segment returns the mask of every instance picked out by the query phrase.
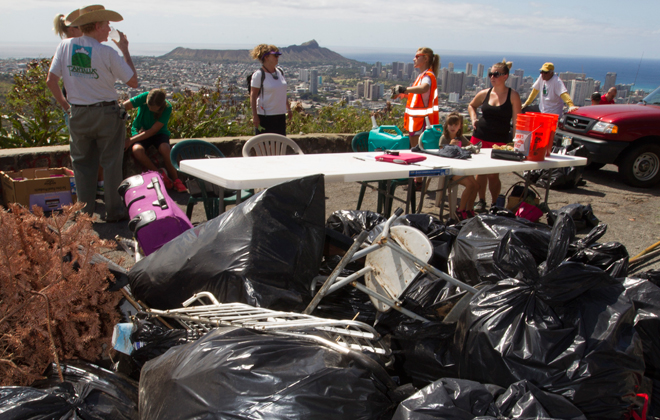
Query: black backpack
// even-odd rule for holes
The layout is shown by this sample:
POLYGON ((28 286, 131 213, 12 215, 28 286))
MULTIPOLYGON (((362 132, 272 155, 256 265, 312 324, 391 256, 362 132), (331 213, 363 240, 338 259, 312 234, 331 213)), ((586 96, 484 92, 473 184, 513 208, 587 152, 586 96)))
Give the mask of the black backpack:
MULTIPOLYGON (((250 91, 251 93, 251 82, 254 72, 253 72, 246 77, 246 85, 249 93, 250 91)), ((265 79, 265 75, 266 71, 265 71, 262 66, 261 79, 261 84, 260 84, 263 88, 263 83, 265 79)), ((279 71, 279 73, 283 76, 284 76, 284 72, 282 68, 278 66, 276 68, 276 72, 279 71)), ((260 94, 262 94, 264 89, 260 89, 260 94)))

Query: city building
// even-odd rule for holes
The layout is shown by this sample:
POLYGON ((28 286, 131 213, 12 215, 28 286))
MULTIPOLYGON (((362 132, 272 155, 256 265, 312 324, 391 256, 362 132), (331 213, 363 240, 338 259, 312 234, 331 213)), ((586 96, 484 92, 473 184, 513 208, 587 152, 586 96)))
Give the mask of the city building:
POLYGON ((458 103, 460 99, 460 95, 458 93, 454 92, 453 92, 449 94, 448 102, 453 103, 458 103))
POLYGON ((524 77, 524 70, 522 69, 517 69, 514 71, 514 75, 520 77, 520 79, 523 79, 524 77))
POLYGON ((604 81, 603 91, 606 92, 612 87, 616 86, 616 81, 617 73, 613 72, 607 72, 605 78, 605 83, 604 81))
POLYGON ((313 69, 310 73, 310 93, 314 94, 318 94, 318 70, 313 69))
POLYGON ((477 77, 481 79, 483 79, 484 75, 484 65, 480 63, 477 66, 477 77))
POLYGON ((471 63, 466 63, 466 67, 465 72, 467 76, 468 76, 472 75, 473 67, 471 63))
POLYGON ((452 62, 450 62, 447 67, 450 72, 453 72, 454 70, 454 63, 452 62))

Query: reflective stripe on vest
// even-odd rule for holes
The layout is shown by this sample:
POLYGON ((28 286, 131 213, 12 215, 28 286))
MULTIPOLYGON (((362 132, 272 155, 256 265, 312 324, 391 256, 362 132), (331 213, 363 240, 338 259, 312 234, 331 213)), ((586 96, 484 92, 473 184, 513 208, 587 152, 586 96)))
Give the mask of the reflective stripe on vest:
POLYGON ((430 123, 434 125, 439 123, 439 113, 437 83, 435 75, 429 69, 420 74, 413 85, 413 87, 421 85, 424 77, 428 75, 431 81, 429 100, 429 104, 425 106, 422 99, 422 94, 409 94, 404 117, 404 124, 406 129, 410 132, 416 132, 421 130, 425 122, 425 117, 429 117, 430 123))

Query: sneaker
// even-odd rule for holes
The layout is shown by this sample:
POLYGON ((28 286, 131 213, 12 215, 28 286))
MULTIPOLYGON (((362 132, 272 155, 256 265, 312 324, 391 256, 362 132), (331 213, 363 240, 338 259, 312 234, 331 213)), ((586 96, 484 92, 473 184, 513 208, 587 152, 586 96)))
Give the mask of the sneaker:
POLYGON ((480 199, 476 204, 474 208, 474 211, 478 213, 482 213, 487 211, 487 205, 484 199, 480 199))
POLYGON ((469 215, 466 211, 456 211, 456 214, 459 221, 467 220, 470 216, 469 215))
POLYGON ((99 196, 103 197, 104 195, 104 186, 97 186, 96 193, 97 196, 99 196))
POLYGON ((171 179, 169 177, 166 170, 163 168, 162 167, 159 171, 163 179, 164 184, 166 189, 172 189, 173 187, 173 183, 171 179))
POLYGON ((174 189, 178 192, 187 192, 187 188, 186 187, 180 179, 175 179, 173 183, 173 185, 174 189))
POLYGON ((472 210, 468 210, 466 211, 469 217, 472 218, 470 217, 475 217, 476 215, 474 211, 472 210))

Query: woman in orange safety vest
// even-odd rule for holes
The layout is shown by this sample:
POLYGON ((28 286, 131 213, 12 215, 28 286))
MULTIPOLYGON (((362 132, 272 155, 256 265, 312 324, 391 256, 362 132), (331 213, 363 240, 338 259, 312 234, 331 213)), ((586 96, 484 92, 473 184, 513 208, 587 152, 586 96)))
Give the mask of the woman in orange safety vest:
MULTIPOLYGON (((440 58, 436 53, 435 56, 432 49, 424 47, 417 50, 413 61, 415 68, 419 69, 420 73, 412 86, 408 87, 397 86, 395 89, 400 93, 407 93, 408 97, 404 117, 404 127, 409 132, 410 146, 412 148, 418 145, 420 135, 425 130, 426 126, 425 118, 428 117, 431 125, 439 124, 439 114, 438 97, 436 75, 438 71, 440 58)), ((417 189, 421 188, 421 179, 415 179, 417 189)))
POLYGON ((419 137, 426 127, 425 118, 427 116, 432 125, 439 124, 437 83, 436 76, 440 61, 440 57, 433 54, 433 50, 429 48, 420 48, 416 53, 414 60, 414 67, 420 70, 420 73, 412 86, 399 88, 400 93, 408 93, 407 103, 404 118, 404 126, 409 133, 411 147, 417 146, 419 137))

